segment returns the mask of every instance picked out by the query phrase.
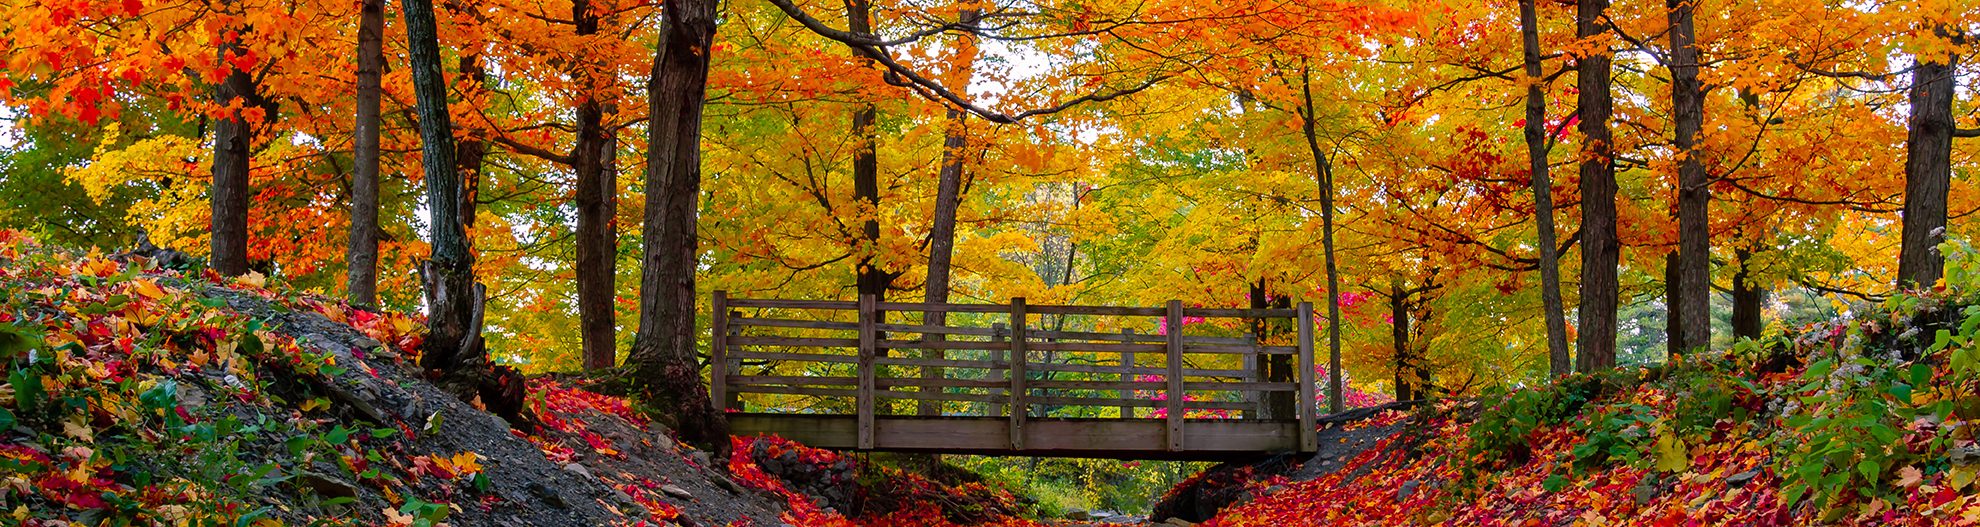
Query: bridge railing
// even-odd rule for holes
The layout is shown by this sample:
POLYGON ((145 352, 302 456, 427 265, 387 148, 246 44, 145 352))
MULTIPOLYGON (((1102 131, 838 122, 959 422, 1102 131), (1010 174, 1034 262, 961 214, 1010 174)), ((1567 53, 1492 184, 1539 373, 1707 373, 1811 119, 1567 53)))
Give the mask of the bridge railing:
POLYGON ((909 415, 1007 419, 1012 450, 1023 450, 1027 420, 1069 416, 1122 420, 1165 420, 1168 451, 1184 450, 1187 420, 1209 418, 1297 422, 1302 449, 1314 449, 1315 381, 1312 305, 1277 309, 1192 308, 1173 300, 1162 307, 1031 305, 1019 297, 1006 304, 980 304, 880 302, 868 295, 857 301, 829 301, 731 298, 718 291, 713 296, 710 397, 725 409, 743 412, 742 393, 788 403, 780 410, 816 413, 856 415, 858 448, 873 448, 876 416, 909 415))

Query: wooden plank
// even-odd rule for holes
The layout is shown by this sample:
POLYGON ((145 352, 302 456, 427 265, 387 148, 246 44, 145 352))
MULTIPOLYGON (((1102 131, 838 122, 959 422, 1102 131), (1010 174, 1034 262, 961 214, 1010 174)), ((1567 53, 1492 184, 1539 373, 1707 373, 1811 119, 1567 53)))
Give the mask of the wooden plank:
POLYGON ((732 307, 743 308, 777 308, 800 309, 844 310, 854 310, 857 306, 857 302, 845 301, 787 300, 776 299, 730 299, 728 304, 732 307))
POLYGON ((1184 388, 1183 347, 1182 334, 1184 330, 1182 305, 1180 300, 1170 300, 1167 304, 1165 324, 1168 338, 1166 353, 1167 370, 1166 379, 1168 386, 1165 393, 1167 406, 1166 424, 1167 451, 1181 451, 1185 448, 1183 421, 1185 414, 1183 404, 1186 393, 1184 388))
MULTIPOLYGON (((1314 321, 1312 303, 1302 302, 1297 306, 1298 344, 1300 349, 1297 360, 1297 376, 1299 389, 1297 393, 1298 429, 1299 444, 1301 452, 1316 452, 1318 447, 1315 423, 1317 410, 1314 386, 1316 369, 1313 346, 1314 321)), ((1330 402, 1339 402, 1340 393, 1330 393, 1330 402)), ((1333 375, 1338 375, 1337 371, 1329 371, 1333 375)))
POLYGON ((1110 316, 1162 316, 1166 313, 1163 308, 1073 305, 1038 305, 1029 307, 1029 312, 1045 315, 1087 315, 1110 316))
POLYGON ((952 350, 996 350, 1009 348, 1007 343, 981 341, 931 341, 909 340, 884 340, 877 343, 879 349, 929 349, 952 350))
POLYGON ((1254 381, 1238 382, 1208 381, 1187 381, 1184 388, 1189 391, 1233 391, 1258 392, 1298 391, 1298 384, 1294 382, 1258 382, 1254 381))
POLYGON ((936 304, 900 302, 881 302, 876 305, 879 310, 886 311, 941 312, 948 313, 996 313, 1006 311, 1006 306, 992 304, 954 304, 942 303, 936 304))
POLYGON ((1000 394, 978 394, 935 392, 917 392, 882 390, 875 393, 877 397, 885 399, 894 399, 928 401, 986 402, 1000 402, 1005 401, 1006 397, 1000 394))
POLYGON ((1184 310, 1184 316, 1189 317, 1222 318, 1294 318, 1298 313, 1293 309, 1234 309, 1212 308, 1189 308, 1184 310))
POLYGON ((734 346, 808 347, 839 348, 849 348, 861 345, 861 340, 856 338, 783 337, 761 336, 739 336, 729 339, 728 345, 734 346))
POLYGON ((830 376, 786 376, 764 375, 733 375, 726 376, 726 382, 733 386, 788 385, 850 386, 858 386, 858 377, 830 376))
POLYGON ((860 394, 857 389, 827 388, 797 386, 744 385, 734 386, 734 390, 738 393, 773 394, 814 396, 835 397, 856 397, 860 394))
MULTIPOLYGON (((876 386, 883 388, 898 387, 937 387, 1002 389, 1006 386, 1005 382, 967 379, 929 378, 882 378, 876 380, 876 386)), ((1291 383, 1283 383, 1287 386, 1291 386, 1291 383)))
MULTIPOLYGON (((1227 461, 1297 448, 1297 424, 1291 421, 1185 420, 1192 449, 1174 453, 1163 448, 1166 424, 1158 420, 1083 419, 1037 419, 1029 424, 1025 441, 1030 448, 1022 452, 1011 452, 1006 434, 1007 423, 1002 417, 925 417, 881 416, 875 449, 888 451, 1133 459, 1177 459, 1227 461)), ((789 414, 730 414, 730 424, 737 435, 773 434, 815 447, 838 449, 856 448, 856 419, 852 416, 789 414)))
POLYGON ((1184 352, 1189 353, 1242 354, 1249 355, 1295 355, 1299 352, 1299 348, 1295 346, 1270 346, 1250 344, 1238 345, 1185 345, 1184 352))
POLYGON ((874 447, 875 379, 874 361, 876 354, 875 342, 877 334, 874 328, 877 317, 874 295, 862 295, 858 304, 859 335, 858 342, 858 379, 856 409, 858 421, 858 449, 869 450, 874 447))
POLYGON ((746 317, 735 317, 729 323, 737 326, 768 327, 832 330, 855 330, 859 328, 856 323, 828 321, 746 317))
MULTIPOLYGON (((1038 389, 1078 390, 1151 391, 1160 391, 1166 388, 1167 383, 1163 381, 1130 381, 1086 380, 1041 380, 1028 382, 1028 387, 1038 389)), ((1137 397, 1131 394, 1121 394, 1121 398, 1133 399, 1137 397)))
MULTIPOLYGON (((1122 382, 1131 382, 1135 380, 1129 370, 1133 368, 1136 360, 1136 353, 1132 351, 1123 352, 1120 362, 1120 371, 1116 379, 1122 382)), ((1134 407, 1130 405, 1118 405, 1117 411, 1120 418, 1131 419, 1136 417, 1134 407)), ((1122 340, 1129 342, 1134 342, 1137 336, 1132 328, 1122 328, 1122 340)), ((1135 388, 1117 390, 1117 395, 1124 399, 1133 397, 1135 388)))
MULTIPOLYGON (((993 365, 986 374, 985 380, 1007 382, 1007 359, 1008 350, 991 350, 993 365)), ((1003 341, 1008 330, 1003 323, 994 323, 992 326, 993 334, 990 341, 995 342, 1003 341)), ((1005 409, 1003 403, 993 403, 986 408, 988 417, 1001 417, 1005 409)))
POLYGON ((1027 349, 1039 351, 1062 351, 1108 353, 1135 352, 1147 352, 1158 353, 1164 351, 1166 345, 1160 344, 1129 344, 1107 343, 1071 342, 1034 342, 1027 345, 1027 349))
POLYGON ((727 355, 733 359, 749 359, 779 361, 857 364, 861 360, 855 355, 803 353, 743 351, 730 351, 727 355))
POLYGON ((732 405, 726 385, 729 377, 726 340, 728 323, 726 291, 714 291, 711 298, 711 319, 710 374, 709 394, 710 400, 720 410, 736 409, 737 405, 732 405))
POLYGON ((1012 298, 1010 307, 1011 319, 1010 359, 1006 362, 1010 365, 1008 398, 1009 402, 1009 437, 1011 450, 1024 451, 1025 442, 1024 427, 1029 408, 1027 393, 1026 367, 1028 362, 1027 309, 1024 297, 1012 298))
POLYGON ((1041 331, 1032 331, 1030 335, 1035 339, 1044 340, 1050 339, 1063 340, 1078 340, 1120 342, 1138 342, 1162 344, 1166 342, 1165 337, 1158 335, 1139 335, 1127 330, 1120 334, 1110 333, 1075 331, 1041 331))
MULTIPOLYGON (((1141 375, 1166 375, 1170 371, 1165 367, 1144 367, 1124 368, 1120 366, 1106 365, 1058 364, 1031 364, 1027 366, 1030 370, 1067 373, 1115 373, 1125 371, 1129 373, 1141 375)), ((1185 368, 1182 375, 1186 377, 1203 377, 1247 379, 1252 376, 1251 372, 1238 369, 1207 369, 1185 368)))
POLYGON ((976 369, 986 369, 999 367, 1005 364, 995 361, 984 361, 953 359, 928 359, 909 357, 901 357, 887 356, 875 358, 875 363, 882 365, 936 367, 976 369))
POLYGON ((997 330, 993 328, 959 327, 939 325, 891 324, 876 324, 876 329, 886 332, 917 333, 928 335, 961 335, 990 336, 996 334, 997 330))

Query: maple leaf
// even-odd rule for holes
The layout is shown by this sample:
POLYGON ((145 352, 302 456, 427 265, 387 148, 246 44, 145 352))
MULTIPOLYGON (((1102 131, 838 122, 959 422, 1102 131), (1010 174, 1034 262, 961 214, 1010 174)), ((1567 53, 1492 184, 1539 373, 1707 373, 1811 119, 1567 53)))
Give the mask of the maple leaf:
POLYGON ((1922 479, 1922 473, 1916 466, 1906 466, 1899 470, 1899 478, 1897 485, 1904 487, 1913 487, 1919 485, 1922 479))

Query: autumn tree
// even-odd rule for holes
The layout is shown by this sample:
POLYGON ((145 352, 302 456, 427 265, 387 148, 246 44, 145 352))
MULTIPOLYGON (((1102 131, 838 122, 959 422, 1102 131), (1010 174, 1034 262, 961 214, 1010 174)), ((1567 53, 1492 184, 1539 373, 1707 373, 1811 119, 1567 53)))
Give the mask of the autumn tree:
POLYGON ((716 0, 665 0, 662 40, 657 47, 648 86, 649 116, 644 189, 646 193, 639 328, 627 361, 634 379, 657 408, 675 408, 671 424, 683 439, 727 452, 727 421, 711 404, 701 376, 696 347, 695 324, 697 253, 696 227, 701 180, 699 145, 706 86, 716 27, 716 0))
POLYGON ((350 189, 350 219, 347 260, 347 294, 352 303, 360 305, 375 305, 377 283, 379 191, 379 171, 381 166, 380 133, 380 100, 382 96, 384 9, 383 0, 362 0, 359 11, 357 57, 358 61, 353 148, 354 163, 350 189))
POLYGON ((451 391, 465 398, 472 394, 479 375, 478 369, 485 361, 480 337, 484 290, 474 281, 473 263, 460 214, 463 191, 456 163, 454 141, 432 0, 406 0, 402 4, 407 33, 410 68, 416 95, 432 252, 421 268, 428 310, 428 331, 419 366, 448 376, 451 391))
POLYGON ((1534 0, 1519 0, 1523 69, 1526 76, 1525 113, 1523 136, 1527 148, 1530 183, 1533 195, 1539 272, 1541 277, 1543 305, 1549 354, 1550 376, 1566 375, 1571 369, 1563 302, 1560 289, 1559 260, 1556 237, 1548 152, 1551 148, 1551 134, 1547 131, 1546 93, 1542 65, 1537 9, 1534 0))
POLYGON ((1619 244, 1617 235, 1615 163, 1612 150, 1613 140, 1609 125, 1613 101, 1610 90, 1612 57, 1607 42, 1608 22, 1604 15, 1610 3, 1606 0, 1592 0, 1576 3, 1576 34, 1582 40, 1577 49, 1578 128, 1582 139, 1579 167, 1581 198, 1581 278, 1576 371, 1587 372, 1609 369, 1615 365, 1616 310, 1618 299, 1619 244))

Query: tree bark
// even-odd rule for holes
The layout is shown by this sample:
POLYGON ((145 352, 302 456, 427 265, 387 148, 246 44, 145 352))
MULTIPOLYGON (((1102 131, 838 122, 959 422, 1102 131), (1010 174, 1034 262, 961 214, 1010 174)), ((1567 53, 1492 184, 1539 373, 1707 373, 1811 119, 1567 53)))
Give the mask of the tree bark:
MULTIPOLYGON (((428 330, 419 364, 424 368, 452 378, 476 376, 476 367, 485 363, 479 344, 479 330, 475 315, 482 301, 473 280, 472 260, 461 219, 462 191, 447 100, 447 88, 443 80, 434 9, 431 0, 404 0, 402 4, 408 37, 408 49, 420 132, 432 252, 422 267, 428 310, 428 330)), ((450 391, 465 397, 472 395, 473 383, 450 382, 450 391)))
POLYGON ((1677 302, 1671 315, 1683 320, 1679 333, 1680 341, 1671 349, 1690 352, 1710 345, 1711 333, 1710 289, 1711 285, 1709 204, 1711 199, 1710 183, 1697 142, 1703 119, 1705 89, 1698 77, 1700 66, 1695 30, 1695 0, 1667 0, 1671 54, 1670 60, 1675 146, 1681 158, 1678 174, 1678 228, 1679 232, 1677 302))
POLYGON ((1392 277, 1388 296, 1391 310, 1391 332, 1395 389, 1395 396, 1397 401, 1410 401, 1419 399, 1422 395, 1420 387, 1421 380, 1417 367, 1411 340, 1411 310, 1409 306, 1410 293, 1406 292, 1400 280, 1392 277))
MULTIPOLYGON (((1902 288, 1931 288, 1943 274, 1944 258, 1936 249, 1944 240, 1944 230, 1947 218, 1947 198, 1951 176, 1951 142, 1954 130, 1952 113, 1957 65, 1957 55, 1935 57, 1917 56, 1909 94, 1910 115, 1908 121, 1905 201, 1902 218, 1901 248, 1897 285, 1902 288)), ((1942 36, 1949 35, 1947 28, 1941 27, 1935 31, 1942 36)))
MULTIPOLYGON (((1618 296, 1619 243, 1616 231, 1616 183, 1609 121, 1613 103, 1611 91, 1611 52, 1605 48, 1590 56, 1578 57, 1578 102, 1580 110, 1578 129, 1583 139, 1583 150, 1579 166, 1582 218, 1582 250, 1577 371, 1592 372, 1614 367, 1616 358, 1616 312, 1618 296)), ((1585 39, 1604 35, 1609 29, 1603 15, 1609 4, 1609 0, 1588 0, 1577 3, 1577 36, 1585 39)))
POLYGON ((1559 281, 1559 260, 1548 158, 1549 149, 1546 128, 1546 88, 1542 81, 1542 68, 1535 0, 1520 0, 1524 69, 1527 76, 1524 137, 1528 152, 1532 191, 1534 196, 1539 265, 1549 356, 1550 375, 1556 377, 1570 373, 1572 366, 1567 339, 1564 304, 1559 281))
POLYGON ((384 17, 384 0, 361 0, 358 35, 358 64, 356 88, 356 109, 353 144, 355 165, 350 195, 350 214, 347 261, 347 289, 350 303, 361 306, 376 306, 376 272, 378 245, 379 172, 381 163, 380 128, 381 83, 384 60, 382 48, 384 17))
POLYGON ((644 189, 646 202, 642 239, 643 249, 639 328, 627 360, 641 392, 654 408, 676 409, 678 413, 664 416, 683 439, 725 455, 729 451, 727 420, 711 405, 697 360, 695 330, 698 197, 700 193, 699 141, 712 41, 716 32, 716 0, 664 0, 662 33, 649 80, 649 121, 644 189))
POLYGON ((1734 251, 1739 266, 1732 279, 1732 289, 1731 293, 1733 305, 1731 324, 1734 338, 1758 339, 1764 329, 1763 306, 1768 295, 1768 290, 1754 283, 1751 274, 1750 260, 1753 255, 1749 249, 1741 248, 1734 251))
MULTIPOLYGON (((1297 378, 1291 355, 1260 355, 1256 364, 1258 379, 1267 382, 1292 382, 1297 378)), ((1248 293, 1249 307, 1253 309, 1287 309, 1291 307, 1291 296, 1284 294, 1272 295, 1267 278, 1261 277, 1250 284, 1248 293)), ((1297 419, 1295 400, 1292 392, 1264 392, 1263 419, 1297 419)), ((1252 333, 1259 341, 1271 344, 1284 344, 1283 338, 1288 331, 1296 328, 1274 323, 1272 319, 1257 318, 1250 321, 1252 333)))
MULTIPOLYGON (((460 176, 459 221, 466 229, 477 225, 478 197, 488 148, 481 129, 478 125, 469 122, 456 146, 456 163, 460 176)), ((465 78, 463 98, 478 97, 488 78, 479 53, 465 54, 458 60, 461 77, 465 78)), ((465 243, 473 245, 470 238, 465 243)))
POLYGON ((1321 199, 1322 236, 1327 286, 1326 290, 1328 311, 1328 377, 1327 395, 1329 413, 1337 413, 1343 410, 1343 373, 1341 369, 1339 278, 1336 250, 1334 241, 1335 217, 1335 183, 1330 160, 1320 144, 1317 129, 1317 107, 1312 93, 1310 68, 1301 64, 1303 105, 1300 111, 1302 133, 1315 166, 1316 181, 1321 199))
POLYGON ((1680 283, 1682 279, 1679 275, 1681 266, 1679 251, 1673 250, 1665 255, 1663 273, 1665 293, 1664 303, 1666 308, 1665 326, 1667 356, 1682 354, 1687 350, 1681 344, 1686 320, 1678 314, 1681 308, 1678 308, 1680 283))
MULTIPOLYGON (((250 123, 239 110, 216 121, 210 193, 210 266, 222 276, 236 276, 248 273, 248 219, 251 190, 250 176, 254 128, 258 123, 250 123)), ((240 111, 256 107, 263 110, 263 120, 276 119, 275 107, 258 93, 258 87, 250 74, 229 65, 226 77, 215 89, 215 99, 222 107, 238 101, 240 111)), ((244 26, 227 29, 238 34, 231 38, 223 38, 218 51, 222 64, 230 64, 226 56, 246 52, 239 39, 250 30, 244 26)), ((223 9, 232 10, 237 1, 228 0, 223 9)))
MULTIPOLYGON (((898 275, 881 268, 878 262, 881 230, 878 219, 880 202, 878 184, 877 151, 878 135, 875 126, 878 111, 871 102, 862 102, 852 117, 850 129, 856 143, 853 162, 854 195, 859 214, 863 217, 858 248, 860 255, 856 265, 856 288, 859 295, 871 295, 880 301, 884 301, 891 282, 898 275)), ((848 0, 846 4, 850 31, 857 35, 871 35, 871 4, 866 0, 848 0)), ((884 313, 880 317, 883 324, 885 320, 884 313)))
MULTIPOLYGON (((952 108, 947 113, 936 198, 928 241, 928 259, 923 300, 928 303, 945 303, 949 300, 956 227, 964 169, 968 150, 966 112, 952 108)), ((959 39, 960 71, 949 82, 960 94, 967 95, 967 85, 973 75, 978 49, 974 33, 965 32, 959 39)), ((936 415, 940 413, 940 401, 925 400, 918 403, 918 415, 936 415)), ((972 26, 980 19, 980 12, 975 9, 964 9, 959 17, 959 23, 972 26)), ((939 326, 946 323, 946 312, 925 313, 926 324, 939 326)), ((938 368, 923 368, 925 378, 939 378, 943 375, 938 368)), ((945 359, 943 350, 929 350, 924 358, 945 359)), ((942 334, 931 334, 926 337, 932 341, 944 341, 946 336, 942 334)))
MULTIPOLYGON (((617 149, 603 126, 604 107, 597 97, 600 83, 607 82, 588 69, 592 64, 580 62, 574 68, 573 77, 581 83, 573 167, 576 177, 575 207, 577 211, 575 276, 577 283, 582 365, 587 371, 613 367, 616 358, 614 297, 615 291, 616 256, 613 202, 616 196, 616 178, 603 161, 617 149)), ((598 33, 599 18, 587 0, 577 0, 572 4, 575 33, 581 37, 598 33)))

